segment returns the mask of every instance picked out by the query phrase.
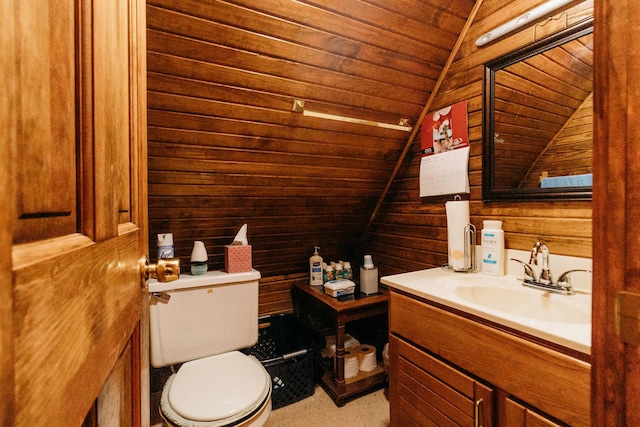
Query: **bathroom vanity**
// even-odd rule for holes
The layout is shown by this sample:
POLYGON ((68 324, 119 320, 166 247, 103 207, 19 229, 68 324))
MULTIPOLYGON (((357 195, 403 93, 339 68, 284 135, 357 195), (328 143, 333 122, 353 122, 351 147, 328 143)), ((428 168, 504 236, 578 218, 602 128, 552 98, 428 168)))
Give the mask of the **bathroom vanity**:
POLYGON ((432 269, 384 277, 380 280, 389 287, 390 368, 389 377, 392 425, 545 426, 567 425, 590 426, 590 294, 581 291, 572 296, 555 295, 521 286, 518 278, 508 276, 497 278, 478 273, 462 274, 432 269))

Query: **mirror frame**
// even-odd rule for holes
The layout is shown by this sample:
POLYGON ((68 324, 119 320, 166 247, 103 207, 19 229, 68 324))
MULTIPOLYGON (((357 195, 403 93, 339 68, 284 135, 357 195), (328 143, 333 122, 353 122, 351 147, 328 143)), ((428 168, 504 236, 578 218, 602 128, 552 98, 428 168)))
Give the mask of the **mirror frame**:
POLYGON ((484 69, 483 109, 483 143, 482 166, 482 189, 483 201, 541 201, 564 200, 592 200, 592 187, 535 188, 527 189, 495 189, 494 158, 494 147, 493 136, 495 132, 494 115, 495 103, 494 99, 495 91, 495 73, 504 68, 575 39, 593 32, 593 17, 580 23, 514 51, 506 55, 486 63, 484 69))

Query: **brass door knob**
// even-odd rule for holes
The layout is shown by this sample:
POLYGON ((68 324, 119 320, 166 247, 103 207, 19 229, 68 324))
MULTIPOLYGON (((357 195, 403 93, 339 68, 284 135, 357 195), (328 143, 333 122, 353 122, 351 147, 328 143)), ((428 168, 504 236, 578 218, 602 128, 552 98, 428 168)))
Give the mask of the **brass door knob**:
POLYGON ((178 279, 180 275, 180 270, 179 259, 175 258, 167 259, 159 259, 156 264, 151 264, 146 256, 143 256, 140 261, 140 270, 143 281, 145 282, 150 278, 154 278, 158 280, 158 282, 170 282, 178 279))

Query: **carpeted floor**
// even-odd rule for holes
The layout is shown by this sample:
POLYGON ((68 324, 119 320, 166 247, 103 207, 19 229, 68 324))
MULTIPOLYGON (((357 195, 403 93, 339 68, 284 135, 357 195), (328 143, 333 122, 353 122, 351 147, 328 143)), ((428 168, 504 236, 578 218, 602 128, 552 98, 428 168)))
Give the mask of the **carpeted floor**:
POLYGON ((300 401, 273 411, 265 427, 297 427, 301 426, 312 427, 340 426, 345 427, 389 427, 389 410, 388 389, 382 389, 348 402, 342 407, 337 407, 321 387, 317 386, 314 395, 300 401))
MULTIPOLYGON (((387 388, 376 391, 348 402, 342 407, 337 407, 321 387, 317 386, 314 395, 297 402, 273 411, 270 418, 265 427, 323 427, 335 425, 343 427, 388 427, 390 414, 387 388)), ((157 400, 159 396, 152 396, 152 427, 160 427, 165 425, 157 415, 157 400)))

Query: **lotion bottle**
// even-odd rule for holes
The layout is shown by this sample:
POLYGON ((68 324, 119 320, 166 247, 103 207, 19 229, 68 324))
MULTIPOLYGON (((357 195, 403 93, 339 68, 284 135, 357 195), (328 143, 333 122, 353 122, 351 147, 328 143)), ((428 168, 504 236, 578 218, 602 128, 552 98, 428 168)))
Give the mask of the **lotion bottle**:
POLYGON ((319 247, 315 246, 314 249, 314 254, 310 257, 309 261, 310 267, 310 285, 323 285, 323 267, 322 269, 323 262, 323 258, 319 254, 319 247))
POLYGON ((502 221, 496 220, 484 220, 481 236, 482 260, 482 272, 489 275, 498 276, 505 276, 504 265, 504 232, 502 229, 502 221))

